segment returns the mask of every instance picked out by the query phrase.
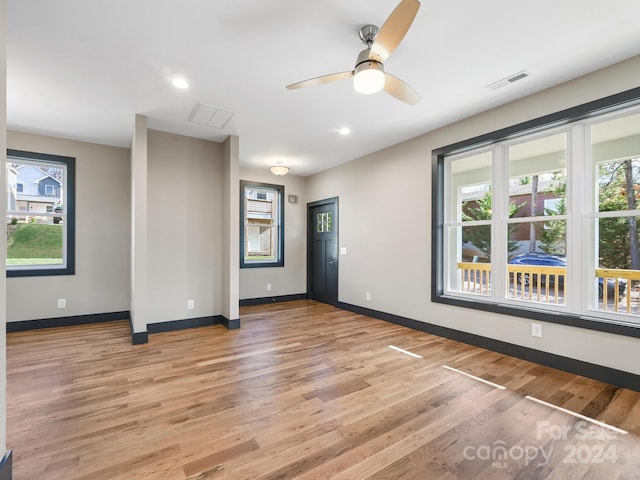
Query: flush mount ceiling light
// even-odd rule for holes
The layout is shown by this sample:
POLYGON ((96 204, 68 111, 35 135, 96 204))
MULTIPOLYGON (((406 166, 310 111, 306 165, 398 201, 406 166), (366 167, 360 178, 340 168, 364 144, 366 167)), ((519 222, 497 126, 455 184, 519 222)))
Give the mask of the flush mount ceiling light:
POLYGON ((350 134, 351 132, 350 128, 346 127, 343 127, 338 130, 338 132, 339 134, 345 136, 350 134))
POLYGON ((270 168, 271 173, 278 176, 282 176, 286 175, 289 171, 289 167, 283 166, 281 161, 276 163, 278 164, 277 165, 270 168))

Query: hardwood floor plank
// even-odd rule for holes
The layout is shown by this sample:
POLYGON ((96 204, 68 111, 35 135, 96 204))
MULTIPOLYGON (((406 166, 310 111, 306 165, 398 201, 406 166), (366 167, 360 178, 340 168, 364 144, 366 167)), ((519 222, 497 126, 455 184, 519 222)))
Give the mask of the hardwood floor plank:
POLYGON ((552 479, 637 480, 640 469, 640 394, 514 358, 306 300, 241 308, 242 329, 230 331, 221 326, 152 334, 148 344, 131 346, 128 321, 10 333, 7 337, 7 441, 14 454, 14 478, 22 480, 275 480, 438 479, 449 480, 552 479), (603 438, 581 438, 581 430, 600 435, 608 427, 588 422, 568 410, 628 431, 603 438), (613 454, 600 463, 593 461, 600 448, 613 454), (545 464, 540 464, 540 448, 550 452, 545 464), (538 448, 536 462, 523 457, 538 448), (388 345, 421 356, 411 356, 388 345))
POLYGON ((238 456, 253 452, 259 448, 258 443, 253 439, 248 441, 235 445, 213 453, 197 460, 184 465, 184 472, 187 477, 219 470, 225 462, 238 456))

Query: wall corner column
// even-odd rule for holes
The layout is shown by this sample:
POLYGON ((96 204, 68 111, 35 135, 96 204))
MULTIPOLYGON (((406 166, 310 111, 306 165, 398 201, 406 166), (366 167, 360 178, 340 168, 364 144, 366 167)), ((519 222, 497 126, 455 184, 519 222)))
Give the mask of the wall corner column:
POLYGON ((147 325, 149 313, 148 270, 148 162, 147 129, 147 117, 142 115, 135 115, 134 129, 131 150, 131 294, 130 321, 132 344, 148 343, 147 325))
POLYGON ((223 144, 223 197, 222 202, 223 206, 222 219, 223 245, 222 260, 223 264, 222 281, 222 305, 223 323, 227 329, 235 329, 240 328, 239 306, 239 230, 240 226, 239 219, 239 136, 229 136, 223 144))
MULTIPOLYGON (((6 221, 2 221, 0 229, 0 303, 0 352, 0 480, 12 479, 12 451, 7 449, 6 439, 7 427, 7 406, 6 389, 7 385, 6 362, 6 269, 6 221)), ((7 207, 6 180, 7 122, 7 64, 6 59, 7 29, 7 0, 0 0, 0 185, 2 185, 0 196, 0 208, 5 212, 7 207)))

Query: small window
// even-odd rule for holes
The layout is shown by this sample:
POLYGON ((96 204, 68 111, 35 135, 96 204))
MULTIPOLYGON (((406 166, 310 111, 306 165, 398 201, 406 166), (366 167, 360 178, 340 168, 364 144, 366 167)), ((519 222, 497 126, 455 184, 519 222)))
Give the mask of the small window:
POLYGON ((254 267, 275 267, 284 265, 284 186, 241 181, 241 230, 240 235, 241 249, 240 268, 254 267))
POLYGON ((332 233, 332 212, 317 213, 317 233, 332 233))
POLYGON ((75 158, 13 150, 8 150, 6 170, 7 180, 7 208, 6 212, 7 224, 7 242, 6 269, 8 277, 25 276, 68 275, 74 274, 74 259, 75 205, 74 198, 75 158))

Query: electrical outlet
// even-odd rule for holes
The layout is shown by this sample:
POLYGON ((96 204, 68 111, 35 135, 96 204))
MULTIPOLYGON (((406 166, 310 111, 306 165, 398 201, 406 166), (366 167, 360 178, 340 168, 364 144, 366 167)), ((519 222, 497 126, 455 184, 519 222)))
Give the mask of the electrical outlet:
POLYGON ((267 283, 266 285, 266 289, 267 291, 271 291, 272 289, 272 285, 271 283, 267 283))
POLYGON ((66 308, 66 299, 64 298, 59 298, 58 301, 58 307, 59 309, 63 309, 66 308))
POLYGON ((195 300, 193 299, 188 299, 187 302, 187 309, 194 309, 195 307, 195 300))
POLYGON ((531 326, 531 336, 541 338, 542 336, 542 325, 537 323, 532 323, 531 326))
POLYGON ((371 301, 371 294, 370 292, 366 292, 366 299, 367 301, 371 301))

